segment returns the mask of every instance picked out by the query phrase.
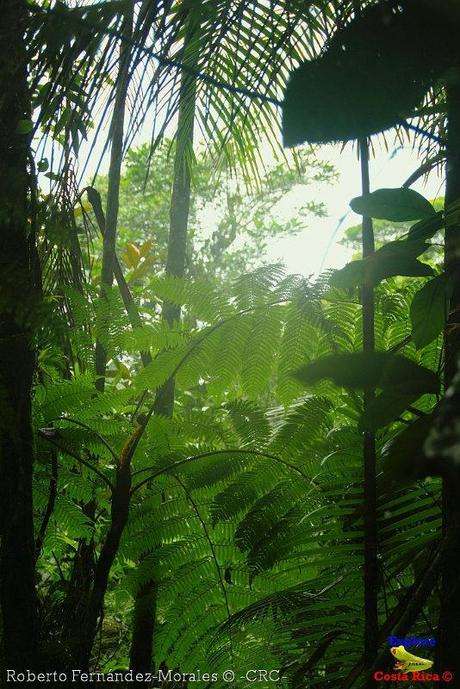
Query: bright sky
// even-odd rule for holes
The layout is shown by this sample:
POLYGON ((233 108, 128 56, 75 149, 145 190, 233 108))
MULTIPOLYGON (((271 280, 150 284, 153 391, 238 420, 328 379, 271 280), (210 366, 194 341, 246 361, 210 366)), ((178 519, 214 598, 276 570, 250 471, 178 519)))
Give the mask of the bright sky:
MULTIPOLYGON (((285 196, 276 209, 286 219, 292 216, 296 208, 307 202, 323 203, 328 213, 326 218, 309 217, 305 228, 295 236, 271 240, 266 258, 271 262, 283 262, 289 271, 306 275, 317 274, 327 268, 341 267, 350 257, 350 250, 338 244, 346 228, 359 222, 360 218, 349 209, 349 201, 360 193, 360 170, 355 147, 348 144, 344 150, 339 145, 318 147, 318 158, 333 164, 340 176, 333 185, 317 183, 304 187, 298 186, 285 196)), ((409 144, 386 151, 376 136, 376 155, 371 161, 371 189, 400 186, 419 165, 419 160, 409 144)), ((412 187, 430 199, 442 194, 443 181, 433 172, 427 181, 421 180, 412 187)), ((104 147, 107 128, 103 128, 96 140, 83 178, 89 180, 94 173, 104 147)), ((149 114, 134 143, 138 145, 149 140, 152 122, 149 114)), ((206 208, 206 224, 211 232, 216 228, 218 221, 217 209, 206 208)), ((83 142, 79 158, 85 160, 94 142, 83 142)), ((107 173, 109 156, 105 155, 99 170, 102 174, 107 173)), ((271 152, 267 151, 266 159, 268 167, 273 159, 271 152)), ((169 126, 171 136, 176 125, 174 120, 169 126)), ((387 138, 391 141, 391 132, 387 138)))
MULTIPOLYGON (((276 209, 280 219, 292 217, 296 209, 306 201, 323 202, 329 216, 325 218, 308 217, 304 230, 294 236, 275 239, 270 242, 265 260, 284 263, 289 273, 300 273, 304 275, 316 275, 325 269, 342 267, 351 258, 351 251, 338 243, 346 229, 360 221, 360 217, 350 211, 349 202, 354 197, 360 195, 360 168, 355 146, 349 144, 344 149, 339 145, 330 145, 319 147, 316 154, 319 159, 333 164, 338 173, 338 180, 332 184, 318 183, 296 187, 283 198, 276 209)), ((420 166, 420 161, 410 145, 394 147, 387 151, 375 136, 375 156, 370 163, 371 189, 400 186, 420 166)), ((411 187, 431 199, 443 193, 443 181, 434 171, 427 180, 420 180, 411 187)), ((86 174, 88 178, 92 175, 103 149, 104 131, 95 147, 86 174)), ((210 234, 216 229, 219 218, 217 212, 208 207, 204 219, 210 234)), ((136 146, 149 140, 150 125, 144 128, 135 141, 136 146)), ((108 168, 108 158, 106 154, 100 168, 101 173, 106 173, 108 168)), ((268 166, 274 157, 267 148, 266 162, 268 166)), ((82 146, 82 159, 85 159, 85 148, 89 148, 88 144, 82 146)), ((391 132, 387 138, 391 142, 391 132)))
MULTIPOLYGON (((331 186, 324 184, 316 184, 303 189, 298 188, 284 200, 286 205, 298 205, 304 194, 308 194, 307 200, 314 200, 325 204, 328 214, 327 218, 312 218, 308 227, 295 237, 286 237, 273 242, 269 249, 270 260, 274 262, 281 260, 287 265, 289 272, 301 273, 305 275, 320 273, 324 268, 339 268, 350 259, 351 251, 336 243, 342 238, 345 229, 359 222, 361 218, 351 211, 348 204, 353 197, 360 195, 360 171, 356 151, 349 145, 343 150, 338 146, 322 146, 318 152, 318 158, 333 163, 339 173, 339 180, 331 186)), ((404 182, 418 167, 420 163, 415 152, 409 146, 396 148, 388 152, 383 149, 379 150, 377 147, 376 155, 370 164, 371 189, 401 186, 404 182)), ((443 181, 436 173, 432 173, 427 181, 421 180, 411 187, 430 199, 443 193, 443 181)))

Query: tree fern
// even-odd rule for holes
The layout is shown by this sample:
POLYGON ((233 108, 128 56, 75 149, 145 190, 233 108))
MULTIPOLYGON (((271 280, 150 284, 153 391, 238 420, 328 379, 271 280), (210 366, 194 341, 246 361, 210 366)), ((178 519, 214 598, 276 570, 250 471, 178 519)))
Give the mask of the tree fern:
MULTIPOLYGON (((157 611, 159 630, 155 640, 155 658, 187 673, 212 661, 216 668, 255 661, 262 645, 272 667, 286 666, 286 682, 298 682, 302 667, 310 686, 325 684, 323 668, 327 667, 327 686, 333 686, 358 659, 356 638, 361 626, 360 571, 362 556, 361 440, 355 426, 360 420, 361 394, 344 391, 325 380, 306 394, 293 375, 301 363, 338 351, 353 352, 361 346, 359 305, 339 291, 287 277, 277 267, 248 277, 207 303, 205 284, 191 291, 188 281, 165 280, 161 296, 182 304, 187 314, 179 333, 152 322, 144 332, 127 333, 124 325, 106 329, 106 346, 130 365, 130 376, 124 384, 108 385, 104 396, 95 392, 93 375, 76 376, 73 381, 38 389, 35 404, 38 427, 55 426, 65 443, 112 480, 114 454, 120 451, 137 415, 149 412, 153 392, 173 374, 177 379, 177 401, 172 418, 152 416, 133 459, 133 490, 130 514, 114 566, 120 590, 130 601, 143 586, 153 580, 158 588, 157 611), (136 350, 148 346, 154 354, 153 362, 142 371, 135 362, 136 350), (318 645, 325 648, 320 660, 308 664, 318 645), (70 410, 85 426, 73 425, 70 410)), ((399 578, 394 590, 385 589, 386 606, 394 605, 401 590, 413 582, 413 564, 436 543, 439 526, 439 487, 422 485, 381 495, 378 512, 385 580, 399 578)), ((49 528, 44 548, 64 560, 81 539, 100 539, 106 529, 105 520, 110 506, 106 483, 88 467, 62 454, 59 487, 75 522, 73 530, 62 517, 63 530, 49 528), (81 504, 91 496, 95 495, 101 511, 95 524, 82 517, 81 504), (89 490, 83 490, 84 477, 89 479, 89 490), (74 485, 65 481, 74 474, 74 485)), ((377 329, 382 348, 400 342, 399 322, 408 311, 413 292, 402 292, 393 301, 382 286, 377 329)), ((439 353, 436 341, 418 352, 409 342, 401 345, 411 358, 435 367, 439 353)), ((378 433, 378 452, 402 429, 398 419, 378 433)), ((40 489, 39 512, 46 507, 45 475, 36 477, 40 489)), ((421 410, 433 404, 433 396, 426 395, 419 402, 421 410)), ((48 445, 42 440, 44 468, 48 445)))

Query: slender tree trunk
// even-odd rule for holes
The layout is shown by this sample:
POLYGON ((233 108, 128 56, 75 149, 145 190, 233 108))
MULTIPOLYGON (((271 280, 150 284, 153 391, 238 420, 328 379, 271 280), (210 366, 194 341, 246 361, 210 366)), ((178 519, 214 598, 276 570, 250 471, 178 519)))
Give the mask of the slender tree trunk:
MULTIPOLYGON (((111 503, 111 522, 98 559, 94 561, 93 543, 81 542, 75 558, 72 585, 64 607, 66 613, 63 631, 63 638, 67 644, 73 665, 82 669, 88 669, 99 620, 101 615, 111 567, 117 554, 120 539, 128 518, 130 495, 130 462, 125 466, 119 465, 111 503)), ((116 255, 116 240, 119 204, 119 193, 124 141, 124 128, 127 94, 129 86, 132 49, 130 41, 133 32, 134 4, 127 7, 122 35, 128 40, 120 46, 120 60, 110 132, 111 144, 107 209, 103 230, 103 249, 101 275, 101 301, 105 300, 113 283, 114 271, 118 263, 116 255)), ((99 391, 104 392, 107 356, 102 343, 97 339, 95 352, 96 366, 96 387, 99 391)), ((83 506, 83 511, 94 517, 95 504, 91 502, 83 506)))
MULTIPOLYGON (((367 665, 371 665, 377 652, 378 646, 378 608, 377 604, 378 588, 377 531, 376 498, 376 458, 375 437, 374 433, 364 432, 363 437, 364 484, 364 611, 365 615, 364 638, 364 651, 367 665)), ((362 290, 363 348, 363 352, 374 352, 375 348, 374 327, 374 297, 372 284, 364 284, 362 290)), ((362 248, 363 258, 370 256, 374 251, 374 236, 372 218, 363 217, 362 226, 362 248)), ((361 140, 359 145, 361 164, 362 189, 363 195, 370 192, 369 170, 369 156, 367 140, 361 140)), ((374 389, 365 389, 364 394, 364 411, 374 399, 374 389)))
POLYGON ((39 305, 39 287, 36 283, 36 255, 35 238, 29 222, 29 185, 28 172, 29 136, 21 132, 25 122, 31 119, 24 34, 28 13, 26 0, 3 0, 0 40, 0 321, 0 496, 1 521, 0 572, 3 651, 5 667, 20 670, 35 667, 37 658, 38 626, 34 575, 35 563, 32 496, 33 442, 31 415, 31 393, 35 359, 32 343, 33 322, 39 305))
MULTIPOLYGON (((110 135, 111 139, 111 153, 108 180, 108 190, 102 261, 101 278, 101 300, 105 300, 113 282, 114 269, 116 261, 116 240, 119 205, 119 193, 124 140, 124 126, 127 94, 130 80, 130 69, 132 48, 130 42, 121 44, 120 53, 120 63, 110 135)), ((98 339, 95 353, 96 363, 97 389, 103 392, 105 384, 105 375, 107 356, 102 343, 98 339)), ((132 38, 133 22, 133 6, 129 7, 126 14, 123 35, 128 39, 132 38)))
MULTIPOLYGON (((460 350, 460 212, 459 208, 460 196, 460 85, 452 84, 447 88, 448 100, 448 130, 446 188, 445 202, 446 214, 445 266, 453 281, 453 293, 450 306, 450 315, 446 331, 445 344, 445 387, 449 386, 456 372, 460 350)), ((450 547, 442 570, 441 608, 439 626, 439 644, 440 670, 452 670, 455 680, 454 684, 442 683, 442 686, 460 686, 460 654, 459 650, 460 632, 460 541, 457 535, 450 547)), ((460 481, 444 480, 443 493, 443 503, 444 531, 451 530, 460 532, 460 481)))
MULTIPOLYGON (((89 668, 92 649, 103 610, 104 600, 108 585, 110 572, 118 552, 120 540, 128 520, 132 485, 131 465, 134 454, 148 422, 147 416, 135 429, 128 438, 117 461, 115 481, 112 487, 110 524, 106 533, 99 556, 94 566, 94 575, 92 587, 88 595, 87 605, 81 617, 81 623, 75 631, 72 652, 73 666, 85 670, 89 668)), ((73 619, 69 623, 72 631, 73 619)))
MULTIPOLYGON (((364 665, 370 669, 378 650, 378 581, 377 536, 376 455, 375 434, 366 431, 363 435, 364 495, 364 623, 364 665)), ((372 284, 363 284, 362 292, 363 351, 371 353, 375 351, 374 316, 374 293, 372 284)), ((369 162, 369 143, 367 137, 358 141, 361 166, 362 194, 370 193, 369 162)), ((373 224, 372 218, 363 216, 362 223, 362 254, 364 259, 375 252, 373 224)), ((373 388, 364 389, 363 406, 365 411, 374 399, 375 392, 373 388)), ((361 13, 361 4, 359 0, 353 0, 354 13, 358 18, 361 13)), ((371 686, 368 682, 366 686, 371 686)))
POLYGON ((152 650, 155 624, 157 593, 157 587, 155 582, 149 582, 142 586, 136 596, 133 620, 133 631, 131 643, 130 658, 130 667, 135 672, 151 672, 153 669, 153 654, 152 650))
MULTIPOLYGON (((143 322, 140 314, 124 276, 117 254, 115 254, 114 267, 114 276, 117 282, 119 291, 132 327, 133 329, 143 327, 143 322)), ((99 192, 92 187, 88 187, 86 191, 98 224, 102 237, 104 236, 106 223, 99 192)), ((140 352, 142 363, 144 367, 152 362, 151 352, 147 352, 140 352)))
MULTIPOLYGON (((77 551, 72 564, 72 572, 68 582, 67 591, 62 607, 61 617, 63 621, 61 640, 62 647, 67 651, 66 655, 62 654, 60 667, 64 670, 68 670, 70 666, 80 667, 80 651, 81 643, 80 639, 82 627, 85 620, 92 588, 95 564, 95 550, 93 538, 88 542, 83 538, 79 540, 77 551)), ((81 505, 82 512, 90 522, 95 520, 96 504, 94 500, 81 505)))
POLYGON ((40 556, 41 551, 45 538, 49 523, 54 511, 57 496, 58 480, 58 460, 56 448, 53 448, 50 453, 51 461, 51 476, 49 488, 49 495, 46 509, 35 542, 35 556, 36 562, 40 556))
POLYGON ((113 491, 111 503, 111 523, 95 568, 94 582, 89 598, 88 605, 79 637, 79 646, 76 653, 76 660, 82 669, 87 669, 90 664, 91 652, 97 632, 99 618, 102 612, 111 568, 117 554, 120 540, 128 519, 129 512, 131 481, 131 455, 126 462, 121 458, 117 473, 116 483, 113 491))
MULTIPOLYGON (((186 264, 186 253, 191 184, 190 162, 193 158, 193 142, 196 98, 196 78, 184 71, 181 77, 179 100, 179 110, 174 167, 174 178, 170 210, 170 226, 166 267, 166 274, 180 277, 184 276, 186 264)), ((150 672, 154 665, 152 653, 157 592, 156 583, 152 581, 143 586, 136 597, 133 624, 133 633, 130 657, 130 667, 137 672, 150 672)), ((199 8, 198 3, 189 16, 184 44, 184 63, 196 68, 198 63, 199 49, 199 8)), ((158 391, 155 403, 155 414, 172 417, 175 393, 175 381, 172 377, 158 391)), ((171 326, 180 319, 180 307, 165 302, 163 309, 163 319, 171 326)))

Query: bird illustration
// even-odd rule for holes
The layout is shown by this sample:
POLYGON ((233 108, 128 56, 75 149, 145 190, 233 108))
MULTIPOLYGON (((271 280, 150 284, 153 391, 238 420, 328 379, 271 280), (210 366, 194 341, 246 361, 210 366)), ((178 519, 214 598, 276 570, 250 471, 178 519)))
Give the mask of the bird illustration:
POLYGON ((426 670, 432 667, 433 661, 416 656, 406 651, 403 645, 391 648, 391 653, 398 661, 395 665, 395 669, 404 671, 405 672, 412 671, 410 672, 417 671, 426 670))

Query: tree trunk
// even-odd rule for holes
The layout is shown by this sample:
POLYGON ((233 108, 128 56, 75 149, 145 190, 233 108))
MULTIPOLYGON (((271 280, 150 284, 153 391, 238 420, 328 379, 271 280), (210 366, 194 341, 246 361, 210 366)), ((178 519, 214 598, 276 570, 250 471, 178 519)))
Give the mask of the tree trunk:
MULTIPOLYGON (((124 126, 127 95, 130 79, 131 51, 132 53, 131 42, 122 43, 120 50, 120 65, 116 90, 115 100, 110 132, 111 142, 111 154, 108 179, 108 186, 107 205, 103 245, 101 277, 101 300, 106 299, 112 285, 116 256, 116 240, 119 204, 119 193, 124 141, 124 126)), ((107 356, 102 344, 98 338, 95 352, 97 381, 96 386, 99 391, 104 391, 107 356)), ((126 38, 131 39, 133 26, 133 7, 131 6, 126 14, 123 34, 126 38)))
MULTIPOLYGON (((115 252, 114 265, 114 276, 117 282, 119 291, 121 297, 132 328, 143 328, 143 322, 140 314, 124 276, 117 254, 115 252)), ((105 216, 102 207, 101 198, 99 192, 92 187, 87 187, 86 190, 88 198, 93 210, 102 237, 104 237, 106 223, 105 216)), ((152 361, 151 353, 149 351, 140 353, 141 360, 144 367, 148 366, 152 361)))
MULTIPOLYGON (((377 530, 376 499, 376 459, 375 434, 366 431, 363 435, 364 484, 364 611, 365 615, 364 638, 364 648, 365 662, 369 667, 372 663, 378 650, 378 607, 377 603, 378 589, 377 530)), ((374 327, 374 297, 372 284, 364 284, 362 290, 363 348, 363 352, 374 352, 375 348, 374 327)), ((374 251, 374 236, 372 218, 363 217, 362 224, 362 250, 363 258, 370 256, 374 251)), ((362 194, 368 194, 370 190, 369 173, 369 156, 367 140, 362 140, 359 144, 361 162, 362 194)), ((374 398, 373 388, 364 390, 364 411, 374 398)))
MULTIPOLYGON (((445 388, 449 386, 456 372, 460 350, 460 215, 458 207, 460 199, 460 85, 452 84, 447 88, 448 100, 448 132, 445 205, 446 213, 445 266, 453 281, 453 293, 450 306, 450 314, 445 337, 445 388)), ((451 545, 444 563, 442 574, 441 605, 439 628, 439 642, 440 670, 450 670, 454 675, 456 687, 460 681, 460 655, 459 650, 460 628, 460 541, 458 535, 451 545)), ((443 503, 444 531, 453 530, 460 534, 460 487, 458 481, 444 480, 443 491, 443 503)), ((442 682, 442 686, 454 686, 442 682)))
POLYGON ((111 523, 95 568, 95 573, 93 587, 89 597, 88 607, 79 637, 79 647, 76 654, 76 659, 79 668, 86 670, 90 664, 91 652, 97 632, 99 618, 102 612, 111 568, 117 554, 121 537, 129 516, 129 512, 131 481, 131 471, 130 464, 131 457, 126 464, 121 459, 117 472, 117 477, 111 501, 111 523))
MULTIPOLYGON (((63 638, 67 643, 73 665, 86 671, 89 667, 92 649, 102 611, 111 568, 117 553, 120 539, 128 518, 130 494, 130 469, 129 464, 118 467, 116 483, 111 500, 111 522, 98 559, 94 562, 93 544, 82 542, 75 557, 72 581, 73 585, 65 602, 66 615, 63 630, 63 638)), ((126 101, 129 86, 132 51, 131 41, 133 29, 133 5, 128 6, 124 20, 123 35, 127 40, 121 42, 118 75, 115 93, 114 107, 110 129, 111 147, 106 216, 104 220, 102 265, 101 272, 101 301, 105 301, 112 286, 115 267, 118 263, 116 255, 116 241, 119 205, 119 192, 123 154, 126 101)), ((103 345, 98 337, 95 350, 96 387, 100 392, 104 391, 107 356, 103 345)), ((94 515, 96 505, 92 502, 82 507, 89 517, 94 515)))
MULTIPOLYGON (((378 649, 379 638, 378 617, 378 573, 377 542, 376 449, 374 433, 367 432, 363 433, 363 446, 364 484, 363 488, 364 510, 364 644, 364 663, 367 668, 371 667, 378 649)), ((362 316, 363 352, 375 352, 374 313, 374 293, 372 284, 362 284, 362 316)), ((370 193, 369 163, 369 143, 367 137, 358 141, 361 167, 362 194, 370 193)), ((375 252, 373 224, 372 218, 363 216, 362 223, 362 254, 364 259, 375 252)), ((363 406, 364 412, 374 399, 375 392, 373 388, 364 389, 363 406)), ((353 12, 358 18, 361 13, 361 3, 357 0, 353 0, 353 12)), ((370 682, 365 686, 372 686, 370 682)))
POLYGON ((37 279, 36 249, 29 212, 29 181, 28 174, 29 134, 23 132, 31 118, 24 34, 28 13, 26 0, 5 0, 2 4, 2 28, 0 36, 0 316, 0 499, 1 518, 0 575, 4 663, 7 668, 22 670, 35 667, 37 659, 38 623, 34 575, 35 563, 32 496, 33 442, 31 414, 31 393, 35 359, 32 343, 32 333, 39 304, 40 291, 37 279))
MULTIPOLYGON (((170 226, 166 267, 166 274, 181 277, 185 275, 187 238, 191 185, 190 162, 193 157, 193 141, 196 99, 196 78, 184 71, 181 77, 179 100, 179 110, 174 167, 174 178, 170 210, 170 226)), ((136 596, 133 624, 133 633, 130 656, 130 668, 137 672, 151 672, 154 664, 152 654, 157 591, 156 583, 152 581, 142 587, 136 596)), ((199 9, 198 4, 188 18, 186 35, 184 39, 183 62, 195 70, 198 64, 199 46, 199 9)), ((173 413, 175 390, 175 381, 172 377, 161 387, 156 396, 154 413, 171 417, 173 413)), ((180 307, 172 304, 164 303, 162 317, 171 326, 180 319, 180 307)))
POLYGON ((154 633, 156 609, 157 593, 157 588, 155 582, 148 582, 142 587, 136 596, 133 621, 133 631, 130 654, 130 668, 137 672, 151 672, 153 668, 153 662, 152 649, 154 633))

